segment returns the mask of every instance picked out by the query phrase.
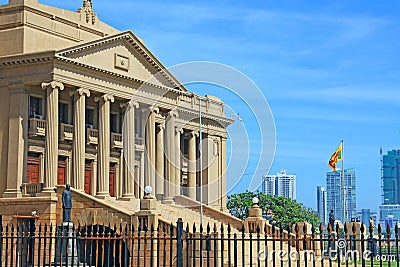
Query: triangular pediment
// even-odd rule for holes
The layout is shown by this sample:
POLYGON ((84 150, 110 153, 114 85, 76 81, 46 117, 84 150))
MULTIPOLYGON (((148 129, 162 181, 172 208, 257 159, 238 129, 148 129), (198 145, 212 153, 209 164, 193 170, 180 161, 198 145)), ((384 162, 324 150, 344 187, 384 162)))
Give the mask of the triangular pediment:
POLYGON ((182 86, 179 86, 179 82, 162 64, 132 32, 128 31, 116 35, 110 36, 64 49, 56 52, 57 57, 67 58, 71 61, 97 69, 140 80, 185 91, 187 90, 182 86))

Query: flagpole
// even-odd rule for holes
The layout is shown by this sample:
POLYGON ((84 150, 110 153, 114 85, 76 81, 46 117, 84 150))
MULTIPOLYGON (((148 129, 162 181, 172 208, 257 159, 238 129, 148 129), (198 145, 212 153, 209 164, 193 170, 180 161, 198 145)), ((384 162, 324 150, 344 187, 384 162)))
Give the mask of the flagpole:
POLYGON ((342 205, 342 212, 343 216, 342 218, 344 224, 346 221, 346 197, 345 180, 344 162, 344 142, 343 140, 341 141, 342 145, 342 149, 341 153, 342 159, 342 167, 341 180, 342 198, 343 196, 342 205))

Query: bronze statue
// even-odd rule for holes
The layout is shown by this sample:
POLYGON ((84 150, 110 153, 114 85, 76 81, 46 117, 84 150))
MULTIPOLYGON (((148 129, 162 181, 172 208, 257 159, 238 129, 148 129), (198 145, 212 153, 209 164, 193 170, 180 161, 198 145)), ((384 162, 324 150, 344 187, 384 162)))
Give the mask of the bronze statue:
POLYGON ((70 190, 70 186, 71 185, 67 184, 65 189, 62 194, 62 198, 63 216, 63 222, 69 222, 73 221, 71 219, 72 199, 72 194, 70 190))

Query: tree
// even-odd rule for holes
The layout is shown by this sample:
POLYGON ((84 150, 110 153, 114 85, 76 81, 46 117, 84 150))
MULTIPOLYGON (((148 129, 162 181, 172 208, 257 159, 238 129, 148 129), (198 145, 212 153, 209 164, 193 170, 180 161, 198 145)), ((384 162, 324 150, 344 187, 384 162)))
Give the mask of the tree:
POLYGON ((281 224, 286 229, 288 225, 292 225, 298 222, 308 222, 319 226, 320 221, 316 213, 310 208, 303 205, 303 204, 291 199, 279 196, 268 195, 258 191, 254 192, 246 191, 245 193, 233 194, 228 197, 227 207, 231 214, 236 217, 243 220, 247 218, 249 214, 249 208, 253 205, 252 200, 256 196, 259 200, 259 206, 264 211, 271 209, 274 216, 274 221, 276 221, 277 225, 281 224))

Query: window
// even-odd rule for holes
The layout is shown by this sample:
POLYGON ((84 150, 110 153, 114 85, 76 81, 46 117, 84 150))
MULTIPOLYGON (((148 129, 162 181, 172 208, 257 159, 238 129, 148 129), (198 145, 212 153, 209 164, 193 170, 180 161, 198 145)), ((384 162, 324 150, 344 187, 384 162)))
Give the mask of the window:
POLYGON ((43 99, 38 97, 30 96, 29 99, 29 117, 32 118, 43 119, 43 110, 42 108, 43 106, 42 101, 43 103, 43 99))
POLYGON ((93 128, 94 122, 94 110, 89 108, 86 108, 85 113, 85 123, 87 128, 93 128))
POLYGON ((110 116, 110 124, 111 132, 116 133, 121 133, 121 130, 119 126, 119 114, 115 113, 111 113, 110 116))
POLYGON ((63 103, 59 103, 59 122, 62 123, 67 124, 68 122, 68 104, 63 103))

